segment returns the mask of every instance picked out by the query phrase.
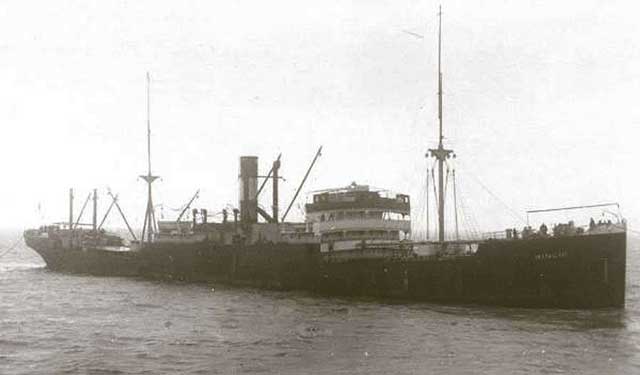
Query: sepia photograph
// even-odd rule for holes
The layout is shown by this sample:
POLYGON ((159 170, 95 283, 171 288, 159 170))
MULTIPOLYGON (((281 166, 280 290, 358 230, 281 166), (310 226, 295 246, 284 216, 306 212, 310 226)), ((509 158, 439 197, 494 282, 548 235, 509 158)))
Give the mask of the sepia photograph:
POLYGON ((115 0, 1 0, 0 13, 0 374, 640 374, 640 150, 640 6, 630 1, 381 0, 325 1, 115 0))

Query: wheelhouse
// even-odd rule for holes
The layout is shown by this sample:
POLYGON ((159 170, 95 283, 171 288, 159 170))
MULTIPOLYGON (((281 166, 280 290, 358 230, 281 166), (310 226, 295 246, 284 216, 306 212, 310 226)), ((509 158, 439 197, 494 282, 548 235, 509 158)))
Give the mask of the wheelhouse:
POLYGON ((306 220, 316 236, 320 237, 321 243, 321 251, 326 252, 361 249, 369 245, 377 245, 409 239, 411 231, 410 214, 410 197, 405 194, 396 194, 387 190, 371 188, 370 186, 353 183, 346 187, 320 191, 313 194, 310 202, 306 204, 306 220))

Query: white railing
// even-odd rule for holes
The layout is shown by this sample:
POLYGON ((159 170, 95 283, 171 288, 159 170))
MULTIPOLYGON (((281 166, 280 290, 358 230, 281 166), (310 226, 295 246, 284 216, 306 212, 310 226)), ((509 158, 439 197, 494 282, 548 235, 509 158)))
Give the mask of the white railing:
POLYGON ((506 230, 481 233, 481 240, 494 239, 517 239, 530 238, 538 236, 557 237, 578 236, 593 235, 609 233, 620 233, 626 231, 626 222, 621 222, 623 223, 597 224, 591 228, 587 225, 579 226, 574 226, 569 229, 567 233, 555 233, 553 228, 548 228, 547 235, 542 235, 538 229, 533 229, 528 233, 521 230, 517 232, 517 236, 511 235, 511 237, 507 236, 506 230))
POLYGON ((355 219, 353 220, 344 220, 320 222, 314 223, 314 232, 319 233, 334 231, 365 230, 403 231, 410 232, 411 228, 411 222, 406 220, 391 220, 369 219, 355 219))

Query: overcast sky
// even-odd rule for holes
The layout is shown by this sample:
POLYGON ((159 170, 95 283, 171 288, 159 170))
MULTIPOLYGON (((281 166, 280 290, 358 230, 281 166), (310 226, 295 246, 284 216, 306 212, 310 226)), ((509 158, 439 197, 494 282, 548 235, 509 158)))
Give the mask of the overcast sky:
MULTIPOLYGON (((303 191, 342 186, 355 181, 411 194, 416 227, 423 225, 426 149, 437 141, 437 1, 251 1, 4 1, 0 3, 0 163, 2 170, 0 226, 19 228, 54 220, 66 220, 67 188, 76 188, 76 208, 93 187, 119 192, 123 208, 136 226, 142 225, 145 201, 145 184, 136 177, 146 171, 146 71, 152 75, 151 105, 153 172, 163 177, 155 185, 156 203, 164 203, 166 219, 177 215, 168 209, 182 206, 199 187, 202 196, 195 205, 216 212, 228 204, 236 205, 238 161, 239 155, 257 155, 264 174, 277 154, 282 152, 282 205, 287 204, 319 145, 325 150, 303 191)), ((526 209, 617 201, 633 227, 640 219, 638 162, 640 158, 640 33, 634 1, 535 1, 443 1, 444 120, 446 143, 457 151, 457 186, 468 221, 487 230, 522 224, 516 220, 526 209)), ((104 211, 109 200, 104 196, 99 203, 104 211)), ((268 192, 260 204, 269 208, 268 192)), ((290 218, 303 219, 297 208, 290 218)), ((122 226, 115 216, 109 225, 122 226)))

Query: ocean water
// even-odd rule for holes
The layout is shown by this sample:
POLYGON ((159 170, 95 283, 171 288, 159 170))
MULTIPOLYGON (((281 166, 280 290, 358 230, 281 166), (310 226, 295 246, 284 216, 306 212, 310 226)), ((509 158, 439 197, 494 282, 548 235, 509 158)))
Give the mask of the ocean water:
POLYGON ((630 238, 628 247, 627 308, 589 311, 567 310, 538 310, 469 306, 448 306, 420 303, 401 303, 356 299, 323 298, 304 293, 267 291, 216 285, 155 282, 133 279, 67 275, 48 271, 39 257, 21 242, 3 255, 20 236, 19 232, 4 232, 0 237, 0 374, 351 374, 412 374, 435 373, 470 374, 640 374, 640 241, 630 238))

